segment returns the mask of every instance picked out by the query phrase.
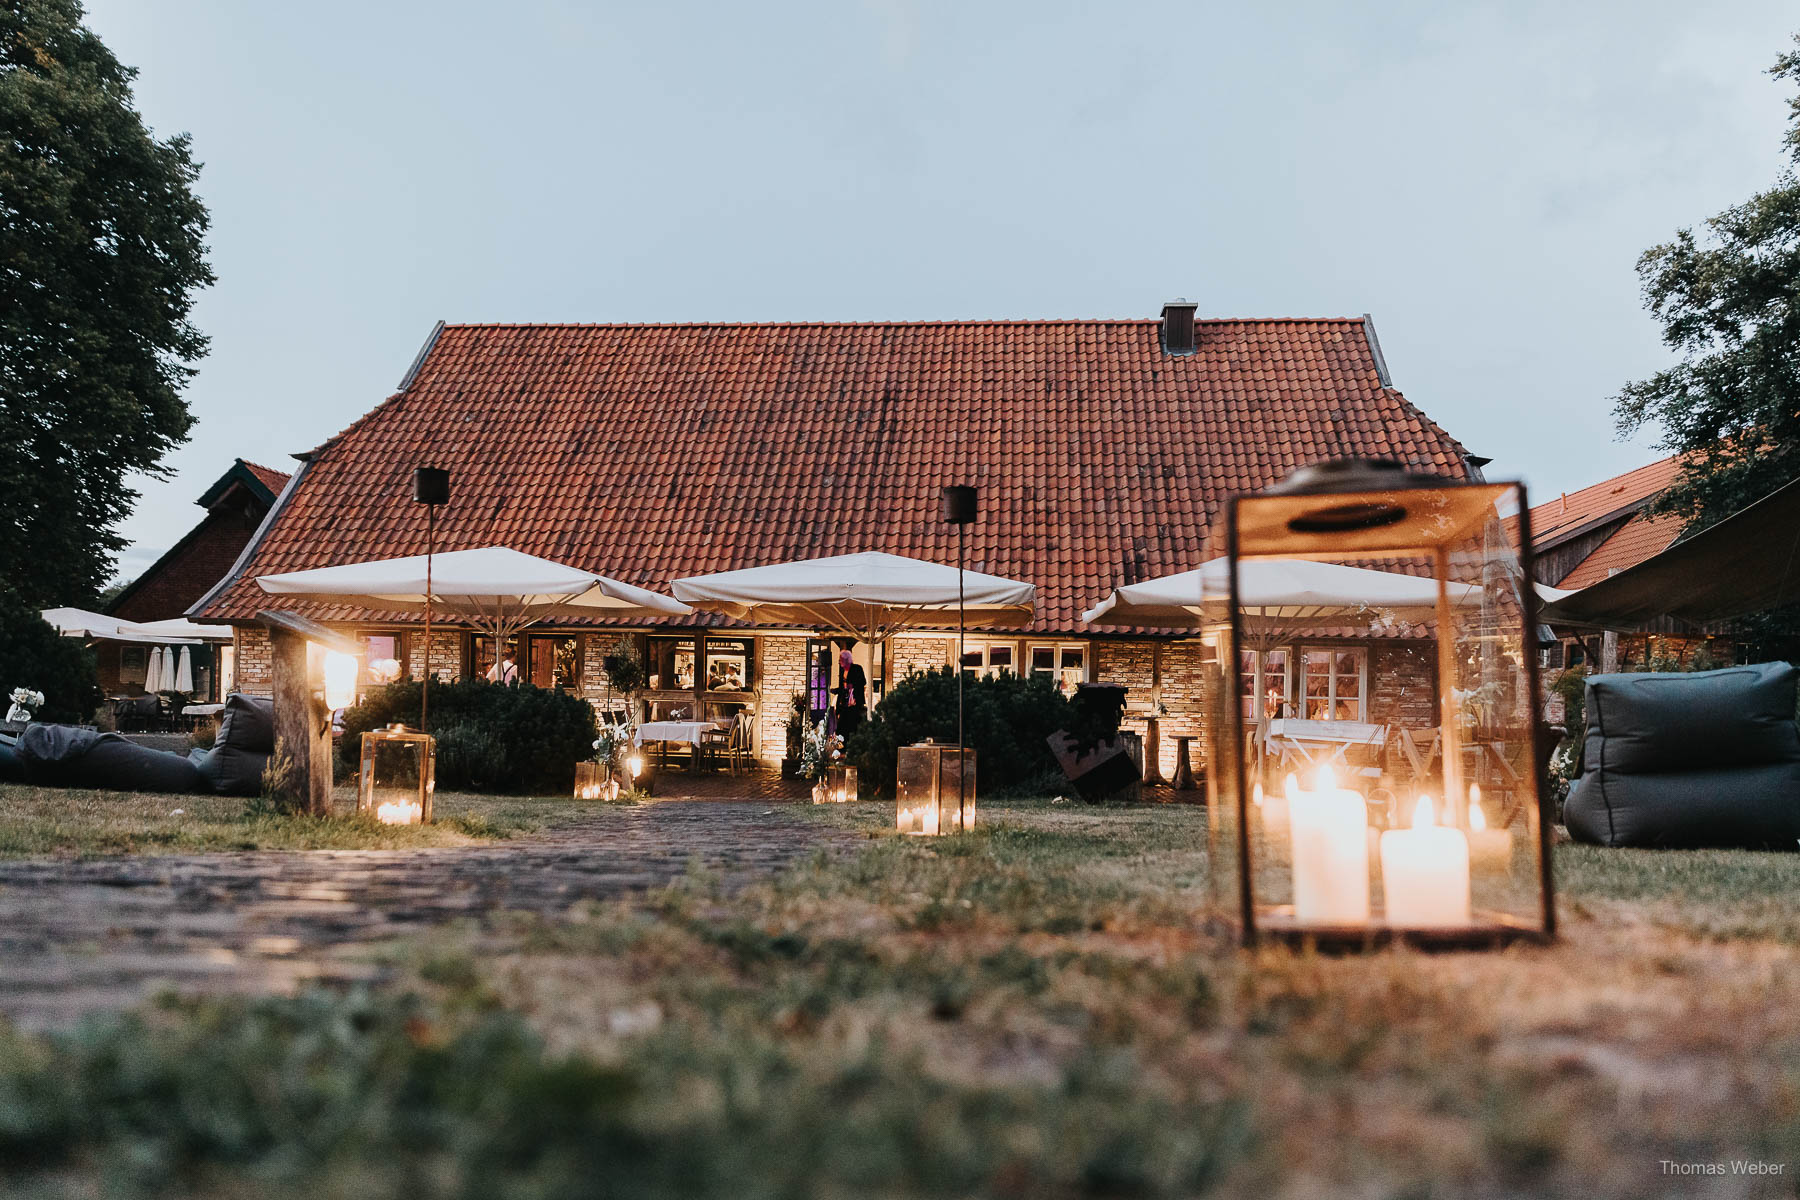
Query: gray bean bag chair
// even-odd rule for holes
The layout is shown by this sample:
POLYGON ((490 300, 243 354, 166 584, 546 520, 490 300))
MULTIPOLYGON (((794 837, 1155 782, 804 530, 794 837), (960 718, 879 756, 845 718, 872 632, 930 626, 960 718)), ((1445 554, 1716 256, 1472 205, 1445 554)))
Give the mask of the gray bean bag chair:
POLYGON ((195 750, 188 756, 204 781, 203 789, 223 795, 253 796, 261 793, 263 775, 274 748, 273 700, 234 693, 228 696, 214 745, 210 750, 195 750))
POLYGON ((121 791, 192 793, 205 790, 200 774, 184 755, 141 746, 116 733, 103 733, 71 726, 41 724, 29 726, 20 736, 15 751, 24 768, 25 781, 35 785, 92 788, 121 791))
POLYGON ((1564 821, 1575 840, 1614 847, 1797 849, 1800 845, 1800 735, 1795 725, 1796 669, 1788 663, 1767 663, 1697 673, 1639 673, 1592 676, 1587 682, 1583 771, 1564 805, 1564 821))

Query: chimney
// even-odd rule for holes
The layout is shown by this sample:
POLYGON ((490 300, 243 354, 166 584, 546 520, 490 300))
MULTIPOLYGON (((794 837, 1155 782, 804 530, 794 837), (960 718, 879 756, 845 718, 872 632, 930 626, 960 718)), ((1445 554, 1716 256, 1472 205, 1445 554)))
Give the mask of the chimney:
POLYGON ((1173 356, 1193 355, 1196 351, 1195 312, 1198 304, 1178 298, 1163 305, 1161 317, 1161 340, 1164 353, 1173 356))

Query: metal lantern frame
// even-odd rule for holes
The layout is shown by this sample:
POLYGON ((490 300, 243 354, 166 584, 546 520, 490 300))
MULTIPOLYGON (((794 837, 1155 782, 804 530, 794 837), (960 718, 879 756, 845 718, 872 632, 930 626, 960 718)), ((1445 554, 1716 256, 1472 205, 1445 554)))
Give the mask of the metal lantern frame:
MULTIPOLYGON (((1535 589, 1528 499, 1521 483, 1467 482, 1406 473, 1394 464, 1350 460, 1304 468, 1265 492, 1229 498, 1225 515, 1229 577, 1229 619, 1209 683, 1208 711, 1216 758, 1225 769, 1208 771, 1213 790, 1208 842, 1215 884, 1233 888, 1235 897, 1214 896, 1221 910, 1235 909, 1242 941, 1247 947, 1265 938, 1329 949, 1361 949, 1399 940, 1427 949, 1489 948, 1515 942, 1549 942, 1556 934, 1549 798, 1540 781, 1546 734, 1538 715, 1539 679, 1536 650, 1539 598, 1535 589), (1535 883, 1537 915, 1475 906, 1470 867, 1464 866, 1467 920, 1438 923, 1388 920, 1396 880, 1364 861, 1365 882, 1382 877, 1382 909, 1366 903, 1362 919, 1301 920, 1299 904, 1301 869, 1290 859, 1286 876, 1295 904, 1269 903, 1251 825, 1262 811, 1261 782, 1250 777, 1254 735, 1240 698, 1241 650, 1258 648, 1240 601, 1240 564, 1274 558, 1370 564, 1372 560, 1412 559, 1416 569, 1427 556, 1436 589, 1435 609, 1427 618, 1436 667, 1432 677, 1442 758, 1437 795, 1452 819, 1465 796, 1461 708, 1457 700, 1458 637, 1497 644, 1486 652, 1512 662, 1513 682, 1523 694, 1523 728, 1512 726, 1513 742, 1528 746, 1528 757, 1512 786, 1518 799, 1511 808, 1526 824, 1524 843, 1536 857, 1535 881, 1527 881, 1508 835, 1503 882, 1520 910, 1535 883), (1507 656, 1498 621, 1486 635, 1466 637, 1452 604, 1473 604, 1489 586, 1516 589, 1517 611, 1504 633, 1517 636, 1518 656, 1507 656), (1483 582, 1478 588, 1452 581, 1452 548, 1469 546, 1482 537, 1483 582), (1503 548, 1490 545, 1502 503, 1517 500, 1515 534, 1503 548), (1516 562, 1501 585, 1490 582, 1489 571, 1516 562)), ((1263 826, 1268 875, 1281 879, 1273 826, 1263 826)), ((1481 808, 1478 792, 1461 810, 1465 839, 1482 829, 1467 813, 1481 808)), ((1361 837, 1370 856, 1379 838, 1364 811, 1361 837)))
POLYGON ((433 797, 435 789, 435 739, 432 735, 398 726, 363 732, 361 741, 357 795, 357 812, 391 824, 430 824, 433 820, 433 797), (382 802, 377 795, 376 770, 378 757, 383 746, 405 746, 416 746, 418 781, 407 802, 416 804, 420 815, 417 821, 385 821, 381 815, 382 802))
POLYGON ((848 765, 833 765, 825 768, 822 776, 815 785, 813 793, 813 803, 855 803, 858 799, 858 768, 848 765))

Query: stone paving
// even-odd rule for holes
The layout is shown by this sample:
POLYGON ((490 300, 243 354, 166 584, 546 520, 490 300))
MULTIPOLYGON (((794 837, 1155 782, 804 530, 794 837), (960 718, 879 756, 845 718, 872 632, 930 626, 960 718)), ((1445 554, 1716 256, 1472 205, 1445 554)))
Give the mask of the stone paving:
POLYGON ((733 888, 781 869, 819 847, 849 847, 852 836, 803 819, 794 807, 737 803, 661 801, 641 806, 602 809, 549 831, 490 846, 406 851, 316 851, 0 862, 0 1012, 26 1030, 69 1026, 88 1013, 128 1007, 164 990, 192 993, 283 992, 313 980, 349 982, 378 979, 382 971, 361 952, 375 943, 467 917, 479 923, 507 910, 556 915, 582 900, 625 897, 668 884, 697 862, 733 888))

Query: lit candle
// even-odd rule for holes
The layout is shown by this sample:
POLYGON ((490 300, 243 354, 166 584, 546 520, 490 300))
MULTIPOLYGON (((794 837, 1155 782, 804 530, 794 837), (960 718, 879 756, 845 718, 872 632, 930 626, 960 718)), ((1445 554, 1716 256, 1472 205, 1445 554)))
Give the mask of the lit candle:
POLYGON ((1390 926, 1405 928, 1434 928, 1464 926, 1470 924, 1470 843, 1460 830, 1436 825, 1431 797, 1421 795, 1416 805, 1412 828, 1383 832, 1380 843, 1386 919, 1390 926))
POLYGON ((1489 829, 1482 806, 1479 785, 1471 785, 1469 805, 1469 834, 1472 864, 1481 867, 1496 867, 1503 870, 1510 870, 1512 855, 1512 835, 1510 829, 1489 829))
POLYGON ((1294 780, 1288 797, 1295 917, 1301 923, 1339 925, 1366 924, 1370 911, 1369 852, 1366 802, 1357 791, 1337 788, 1335 776, 1328 765, 1320 768, 1312 791, 1305 790, 1294 780))
POLYGON ((381 824, 398 825, 419 823, 422 817, 422 805, 416 801, 383 801, 376 806, 376 817, 381 824))

